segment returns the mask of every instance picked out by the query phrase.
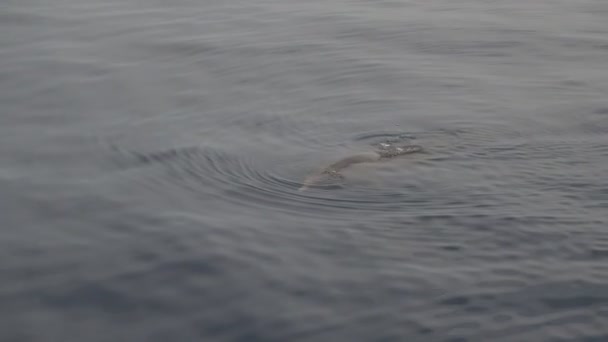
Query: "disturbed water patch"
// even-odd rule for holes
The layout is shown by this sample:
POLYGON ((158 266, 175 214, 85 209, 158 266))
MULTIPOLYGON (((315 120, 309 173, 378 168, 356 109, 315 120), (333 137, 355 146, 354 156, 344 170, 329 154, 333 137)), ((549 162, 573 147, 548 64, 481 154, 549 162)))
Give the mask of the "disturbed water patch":
MULTIPOLYGON (((362 132, 351 137, 350 148, 341 153, 335 153, 335 161, 353 154, 375 150, 387 144, 421 145, 425 153, 391 159, 359 174, 359 180, 351 182, 340 179, 322 184, 316 191, 298 192, 307 174, 331 163, 331 159, 317 157, 310 151, 305 158, 298 157, 298 153, 272 155, 274 148, 269 148, 265 156, 232 148, 189 146, 147 153, 114 148, 122 168, 147 167, 157 171, 151 179, 140 179, 148 186, 165 186, 182 188, 197 197, 213 197, 214 201, 238 208, 260 209, 260 213, 269 210, 295 215, 314 216, 351 217, 353 211, 382 215, 393 212, 409 212, 414 213, 434 207, 448 210, 470 205, 475 206, 479 205, 477 192, 468 195, 467 199, 462 198, 462 185, 450 179, 467 179, 471 177, 470 168, 476 166, 472 161, 499 157, 518 150, 516 142, 523 137, 521 133, 511 131, 499 126, 494 128, 472 129, 465 127, 412 132, 394 131, 362 132), (373 182, 357 182, 370 178, 373 182)), ((499 202, 494 197, 486 195, 483 203, 499 202)), ((305 143, 303 150, 309 151, 305 143)), ((273 147, 277 141, 271 141, 273 147)))

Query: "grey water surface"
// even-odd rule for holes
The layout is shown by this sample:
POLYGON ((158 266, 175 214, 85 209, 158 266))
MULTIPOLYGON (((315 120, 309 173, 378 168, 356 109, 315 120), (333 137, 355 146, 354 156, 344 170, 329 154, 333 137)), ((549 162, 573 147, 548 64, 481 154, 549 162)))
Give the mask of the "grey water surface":
POLYGON ((233 0, 105 0, 3 0, 0 11, 0 341, 218 341, 608 342, 608 0, 437 0, 233 0), (343 157, 364 152, 388 138, 422 145, 427 151, 380 163, 353 166, 340 186, 297 192, 306 175, 343 157))

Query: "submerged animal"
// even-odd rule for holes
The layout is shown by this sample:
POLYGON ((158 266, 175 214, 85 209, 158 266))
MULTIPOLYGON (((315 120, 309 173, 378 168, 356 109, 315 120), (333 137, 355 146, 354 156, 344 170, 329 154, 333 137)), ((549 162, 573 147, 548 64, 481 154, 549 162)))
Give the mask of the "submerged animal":
POLYGON ((340 171, 354 164, 375 162, 384 160, 407 154, 422 152, 422 147, 418 145, 413 145, 395 146, 386 143, 384 144, 380 144, 379 148, 375 151, 355 155, 344 158, 318 171, 313 173, 304 179, 302 186, 298 190, 303 191, 308 189, 313 186, 318 185, 328 180, 335 179, 339 180, 344 178, 340 171))

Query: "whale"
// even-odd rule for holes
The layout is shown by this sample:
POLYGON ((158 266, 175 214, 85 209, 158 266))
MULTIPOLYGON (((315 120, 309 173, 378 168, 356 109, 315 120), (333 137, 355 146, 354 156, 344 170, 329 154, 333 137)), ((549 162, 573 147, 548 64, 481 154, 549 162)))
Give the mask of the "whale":
POLYGON ((321 184, 329 180, 343 180, 344 177, 341 171, 355 164, 379 162, 400 156, 424 151, 422 147, 418 145, 410 145, 396 146, 389 144, 381 144, 379 148, 373 151, 352 155, 341 159, 308 175, 303 181, 298 191, 304 191, 321 184))

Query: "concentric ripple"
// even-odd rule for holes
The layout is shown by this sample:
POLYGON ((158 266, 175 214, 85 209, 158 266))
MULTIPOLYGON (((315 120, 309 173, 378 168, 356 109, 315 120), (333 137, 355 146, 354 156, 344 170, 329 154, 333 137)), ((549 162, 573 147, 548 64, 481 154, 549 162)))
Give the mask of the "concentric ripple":
MULTIPOLYGON (((215 200, 223 203, 237 205, 242 208, 262 209, 260 213, 270 210, 296 215, 310 216, 325 215, 329 212, 338 216, 354 211, 383 214, 408 209, 412 210, 429 204, 431 196, 425 196, 415 178, 404 179, 400 188, 381 186, 366 186, 338 183, 304 192, 297 191, 306 174, 323 165, 317 160, 314 167, 309 166, 314 163, 306 160, 264 162, 255 157, 237 154, 206 147, 185 147, 152 153, 143 153, 114 149, 122 156, 123 167, 151 167, 162 172, 153 174, 154 179, 147 178, 138 180, 146 185, 163 189, 167 186, 185 189, 197 196, 212 196, 215 200), (411 196, 413 191, 419 196, 411 196)), ((375 133, 374 139, 387 136, 375 133)))
MULTIPOLYGON (((115 149, 128 163, 128 167, 143 165, 157 171, 137 181, 164 192, 167 187, 185 189, 194 196, 212 200, 221 205, 249 209, 254 213, 272 212, 304 217, 343 217, 356 212, 384 216, 397 212, 416 216, 457 213, 465 208, 484 207, 502 204, 504 211, 509 206, 504 203, 504 191, 495 192, 495 188, 506 171, 501 165, 508 160, 520 160, 519 168, 507 172, 518 176, 524 188, 526 182, 542 183, 534 171, 543 166, 546 176, 561 165, 558 156, 568 156, 570 160, 576 160, 576 154, 587 146, 587 155, 595 150, 600 156, 606 153, 600 146, 590 147, 586 142, 568 141, 553 141, 541 135, 535 139, 503 125, 470 128, 464 123, 448 129, 406 132, 400 131, 380 131, 355 134, 350 142, 352 149, 330 153, 331 148, 296 138, 305 152, 285 156, 272 146, 281 142, 281 136, 268 143, 267 151, 260 147, 255 153, 247 153, 244 149, 191 146, 150 153, 128 152, 119 148, 115 149), (426 154, 406 156, 384 163, 373 164, 364 176, 373 180, 368 183, 351 182, 347 173, 346 181, 330 183, 326 186, 302 192, 297 191, 307 175, 335 160, 368 149, 385 141, 410 143, 423 146, 426 154), (477 177, 470 172, 471 168, 477 169, 477 177), (318 151, 314 152, 311 144, 315 145, 318 151)), ((291 147, 292 141, 283 140, 291 147)))

